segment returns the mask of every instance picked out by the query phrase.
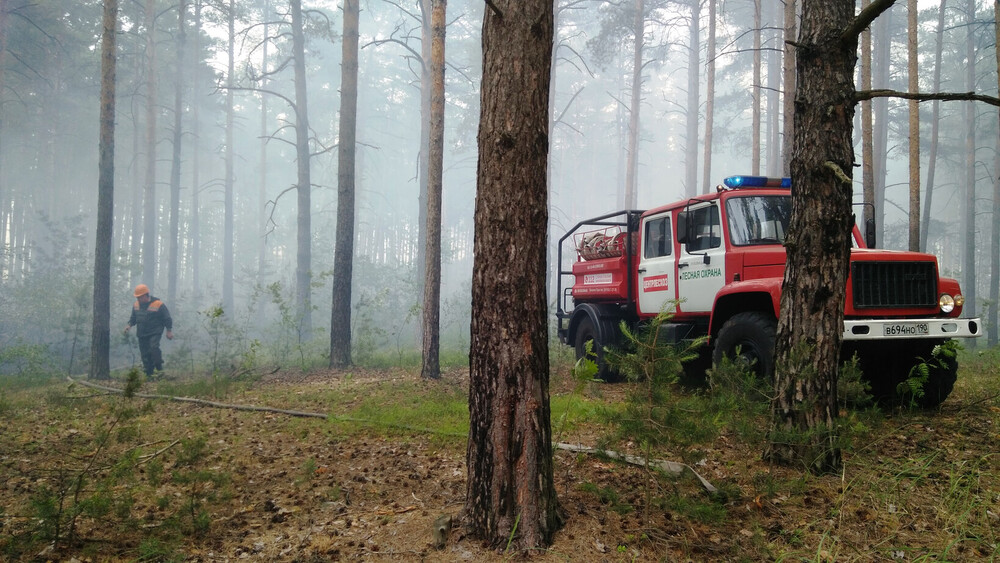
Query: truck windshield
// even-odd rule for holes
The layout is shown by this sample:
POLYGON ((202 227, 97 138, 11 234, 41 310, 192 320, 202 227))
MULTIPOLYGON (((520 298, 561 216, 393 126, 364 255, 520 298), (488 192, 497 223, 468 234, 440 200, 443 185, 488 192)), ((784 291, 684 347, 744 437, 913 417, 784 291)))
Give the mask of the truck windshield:
POLYGON ((733 246, 742 246, 782 244, 786 235, 791 213, 791 200, 789 196, 741 196, 728 199, 726 207, 730 239, 733 246))

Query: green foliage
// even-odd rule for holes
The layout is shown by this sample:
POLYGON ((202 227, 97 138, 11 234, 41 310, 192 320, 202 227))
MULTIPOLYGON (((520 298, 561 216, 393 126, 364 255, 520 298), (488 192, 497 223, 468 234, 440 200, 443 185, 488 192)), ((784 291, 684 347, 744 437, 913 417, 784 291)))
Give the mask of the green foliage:
POLYGON ((909 407, 914 408, 919 406, 919 401, 925 394, 924 388, 929 379, 932 369, 948 370, 948 362, 956 361, 959 351, 963 349, 957 340, 952 339, 935 346, 932 350, 931 358, 927 359, 920 357, 918 362, 911 369, 907 378, 897 385, 897 393, 907 401, 909 407))
POLYGON ((51 356, 47 346, 39 344, 30 344, 23 342, 18 342, 0 347, 0 376, 12 375, 20 378, 39 379, 45 379, 51 376, 55 370, 51 360, 51 356))
POLYGON ((207 454, 206 438, 202 435, 192 438, 182 439, 172 475, 173 482, 187 488, 187 499, 174 517, 181 530, 187 533, 204 533, 211 525, 211 516, 204 507, 204 500, 214 500, 220 487, 228 484, 229 478, 227 474, 200 468, 207 454))
POLYGON ((137 561, 141 563, 144 562, 169 563, 183 561, 185 557, 172 542, 162 540, 156 537, 149 537, 142 540, 139 546, 137 561))
POLYGON ((685 424, 689 420, 673 395, 675 384, 683 371, 683 362, 697 358, 697 350, 704 342, 701 338, 678 348, 659 339, 661 325, 670 321, 672 315, 667 312, 662 312, 647 324, 634 331, 623 322, 621 327, 625 345, 618 349, 609 349, 605 356, 608 363, 635 384, 629 391, 623 412, 609 413, 611 421, 616 428, 616 438, 636 441, 644 452, 679 441, 700 440, 703 435, 698 424, 691 425, 685 424))
POLYGON ((844 410, 849 407, 858 408, 864 408, 873 405, 873 398, 871 394, 871 386, 860 368, 858 355, 854 354, 851 359, 842 363, 839 371, 837 385, 838 402, 844 410))

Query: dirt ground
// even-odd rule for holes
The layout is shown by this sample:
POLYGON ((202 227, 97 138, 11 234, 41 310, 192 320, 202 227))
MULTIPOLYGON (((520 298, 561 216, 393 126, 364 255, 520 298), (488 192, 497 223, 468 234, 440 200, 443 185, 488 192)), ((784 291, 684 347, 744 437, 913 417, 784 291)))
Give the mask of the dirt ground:
MULTIPOLYGON (((931 532, 942 519, 913 505, 892 510, 867 493, 847 494, 852 475, 872 460, 847 460, 844 475, 817 478, 762 463, 759 455, 724 435, 708 448, 694 469, 727 494, 712 499, 689 473, 672 480, 655 479, 643 468, 584 454, 560 451, 555 454, 555 483, 567 520, 547 551, 529 554, 501 553, 466 535, 458 520, 466 497, 465 439, 396 429, 363 430, 323 420, 159 400, 141 420, 144 436, 158 436, 165 441, 199 435, 205 437, 206 453, 199 466, 206 472, 227 476, 224 482, 202 484, 198 492, 165 477, 153 491, 135 498, 130 511, 139 528, 80 518, 76 535, 84 540, 58 549, 41 545, 14 557, 21 560, 88 561, 182 560, 189 561, 500 561, 528 557, 543 561, 757 561, 782 559, 820 561, 906 560, 941 549, 941 542, 953 541, 955 560, 997 557, 997 544, 943 538, 931 532), (155 532, 184 498, 191 496, 210 512, 207 529, 183 535, 164 554, 150 553, 140 542, 155 532), (452 515, 456 524, 442 549, 433 547, 432 526, 441 515, 452 515)), ((53 469, 64 465, 64 455, 75 434, 87 431, 67 422, 66 408, 79 413, 82 426, 91 403, 85 399, 60 403, 58 416, 42 405, 17 417, 18 427, 0 431, 0 507, 0 558, 13 553, 12 544, 33 522, 23 516, 29 494, 56 477, 53 469)), ((277 397, 293 397, 287 403, 268 406, 320 413, 328 412, 319 397, 333 388, 361 398, 371 386, 404 381, 421 386, 467 386, 467 372, 447 372, 441 382, 422 382, 419 376, 398 371, 354 372, 348 379, 343 373, 273 374, 225 402, 260 405, 277 397)), ((878 456, 907 455, 920 449, 915 439, 902 436, 879 446, 878 456)), ((561 441, 594 445, 595 428, 579 428, 561 441)), ((164 455, 163 475, 181 472, 179 459, 164 455)), ((966 431, 996 437, 997 428, 971 428, 966 431)), ((604 397, 614 399, 624 386, 607 386, 604 397)), ((931 435, 917 427, 925 439, 956 439, 931 435)), ((81 396, 90 392, 76 387, 70 394, 81 396)))

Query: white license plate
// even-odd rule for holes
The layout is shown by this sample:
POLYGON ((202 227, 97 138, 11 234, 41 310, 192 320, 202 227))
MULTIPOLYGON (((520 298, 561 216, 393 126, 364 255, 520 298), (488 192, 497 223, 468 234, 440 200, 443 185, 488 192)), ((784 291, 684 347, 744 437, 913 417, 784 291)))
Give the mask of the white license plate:
POLYGON ((916 322, 912 323, 900 322, 902 323, 896 323, 883 325, 883 336, 906 336, 929 335, 929 327, 927 323, 916 322))

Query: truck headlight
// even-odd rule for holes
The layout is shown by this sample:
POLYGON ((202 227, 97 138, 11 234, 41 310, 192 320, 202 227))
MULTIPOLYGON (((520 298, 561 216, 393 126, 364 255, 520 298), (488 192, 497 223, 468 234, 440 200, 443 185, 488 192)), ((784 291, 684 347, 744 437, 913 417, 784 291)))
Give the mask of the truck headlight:
POLYGON ((948 294, 942 294, 939 298, 939 306, 942 312, 947 313, 951 313, 954 309, 956 304, 956 300, 952 296, 948 294))
POLYGON ((960 294, 959 294, 954 297, 954 301, 956 306, 960 307, 964 306, 964 296, 960 294))

